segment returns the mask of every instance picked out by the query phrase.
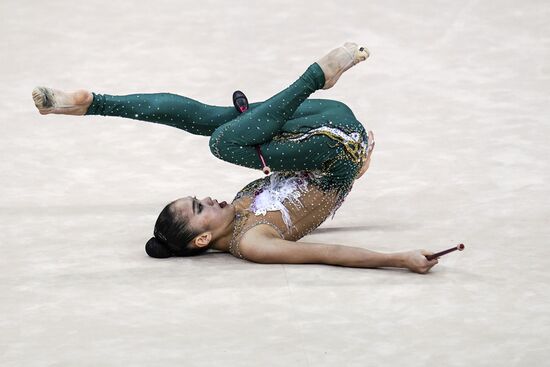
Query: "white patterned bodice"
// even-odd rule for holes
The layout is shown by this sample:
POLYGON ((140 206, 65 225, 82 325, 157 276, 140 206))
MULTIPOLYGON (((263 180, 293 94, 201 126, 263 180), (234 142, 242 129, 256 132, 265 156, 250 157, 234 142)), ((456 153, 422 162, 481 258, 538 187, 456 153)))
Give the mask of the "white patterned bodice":
POLYGON ((302 171, 304 172, 275 172, 269 176, 253 181, 240 191, 233 200, 233 204, 240 208, 238 212, 235 224, 236 229, 231 242, 235 244, 230 248, 230 252, 238 257, 244 258, 238 250, 238 244, 243 234, 250 229, 260 224, 266 224, 275 229, 281 238, 296 241, 309 233, 319 226, 328 216, 334 213, 338 206, 338 196, 336 192, 324 192, 313 183, 317 177, 315 173, 302 171))

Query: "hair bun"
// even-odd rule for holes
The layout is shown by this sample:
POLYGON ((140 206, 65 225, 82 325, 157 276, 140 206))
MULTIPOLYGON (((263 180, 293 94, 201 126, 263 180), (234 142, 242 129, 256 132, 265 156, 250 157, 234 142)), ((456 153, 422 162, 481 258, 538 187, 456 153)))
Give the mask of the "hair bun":
POLYGON ((154 237, 153 237, 149 240, 148 240, 145 246, 145 250, 147 254, 151 257, 156 258, 165 258, 172 257, 173 255, 165 245, 154 237))

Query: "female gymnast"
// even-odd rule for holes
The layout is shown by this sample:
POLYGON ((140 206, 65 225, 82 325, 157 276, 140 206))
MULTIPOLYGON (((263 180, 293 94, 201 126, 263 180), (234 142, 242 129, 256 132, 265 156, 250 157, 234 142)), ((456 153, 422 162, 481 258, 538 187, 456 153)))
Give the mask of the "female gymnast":
POLYGON ((154 236, 145 245, 147 254, 156 258, 199 255, 209 249, 228 252, 239 258, 259 263, 313 263, 366 268, 389 267, 405 268, 418 273, 427 273, 439 260, 425 258, 433 253, 425 250, 385 253, 350 246, 316 243, 296 242, 319 226, 329 215, 333 216, 351 189, 355 180, 361 177, 369 167, 374 146, 373 133, 368 132, 344 103, 326 99, 307 99, 315 90, 331 88, 345 71, 369 57, 368 50, 353 43, 346 43, 315 62, 290 86, 263 102, 251 103, 243 114, 234 108, 208 105, 186 97, 168 93, 136 94, 120 96, 91 93, 85 89, 70 93, 39 86, 33 90, 33 101, 41 114, 97 115, 122 117, 169 125, 199 135, 210 136, 209 144, 211 152, 217 157, 228 162, 254 169, 262 169, 264 159, 273 173, 250 183, 238 192, 230 204, 206 197, 200 200, 190 196, 175 200, 164 207, 155 223, 154 236))

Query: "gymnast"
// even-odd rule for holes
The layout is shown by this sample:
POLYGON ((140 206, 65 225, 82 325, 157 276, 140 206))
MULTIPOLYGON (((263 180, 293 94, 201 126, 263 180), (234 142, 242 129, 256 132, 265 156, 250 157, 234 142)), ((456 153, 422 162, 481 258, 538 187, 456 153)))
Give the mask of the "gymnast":
POLYGON ((375 144, 373 133, 367 131, 343 102, 326 99, 307 99, 315 90, 331 88, 345 71, 369 57, 368 50, 353 43, 345 43, 309 66, 301 76, 288 87, 265 101, 244 105, 241 97, 242 109, 208 105, 186 97, 170 93, 134 94, 121 96, 92 93, 83 89, 70 93, 38 86, 31 94, 40 114, 96 115, 115 116, 169 125, 197 135, 210 136, 209 147, 214 156, 227 162, 272 173, 249 183, 229 203, 208 198, 199 199, 189 196, 177 199, 164 207, 155 224, 152 238, 146 243, 145 250, 149 256, 157 258, 199 255, 210 249, 229 252, 236 257, 258 263, 276 263, 299 264, 312 263, 365 268, 405 268, 417 273, 426 273, 438 262, 437 258, 428 259, 433 252, 423 250, 383 253, 356 247, 333 244, 295 242, 315 229, 336 212, 355 183, 368 169, 375 144))

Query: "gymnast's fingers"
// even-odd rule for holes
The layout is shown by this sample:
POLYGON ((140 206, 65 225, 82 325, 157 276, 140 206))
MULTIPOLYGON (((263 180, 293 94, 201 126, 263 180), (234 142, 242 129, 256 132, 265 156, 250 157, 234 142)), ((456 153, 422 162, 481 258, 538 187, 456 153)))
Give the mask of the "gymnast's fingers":
POLYGON ((368 145, 367 154, 370 154, 374 148, 375 145, 374 134, 372 130, 369 130, 368 133, 368 145))
MULTIPOLYGON (((427 256, 432 255, 435 253, 432 251, 430 251, 423 249, 421 250, 420 250, 422 255, 427 256)), ((439 258, 438 256, 437 260, 439 258)))
POLYGON ((428 266, 426 270, 427 273, 433 266, 434 266, 438 264, 438 260, 436 259, 428 261, 428 266))
MULTIPOLYGON (((437 264, 438 264, 438 258, 433 259, 431 260, 427 260, 429 259, 425 258, 427 268, 426 272, 430 270, 431 268, 437 264)), ((433 252, 423 249, 421 250, 421 254, 425 256, 429 255, 433 255, 433 252)))

